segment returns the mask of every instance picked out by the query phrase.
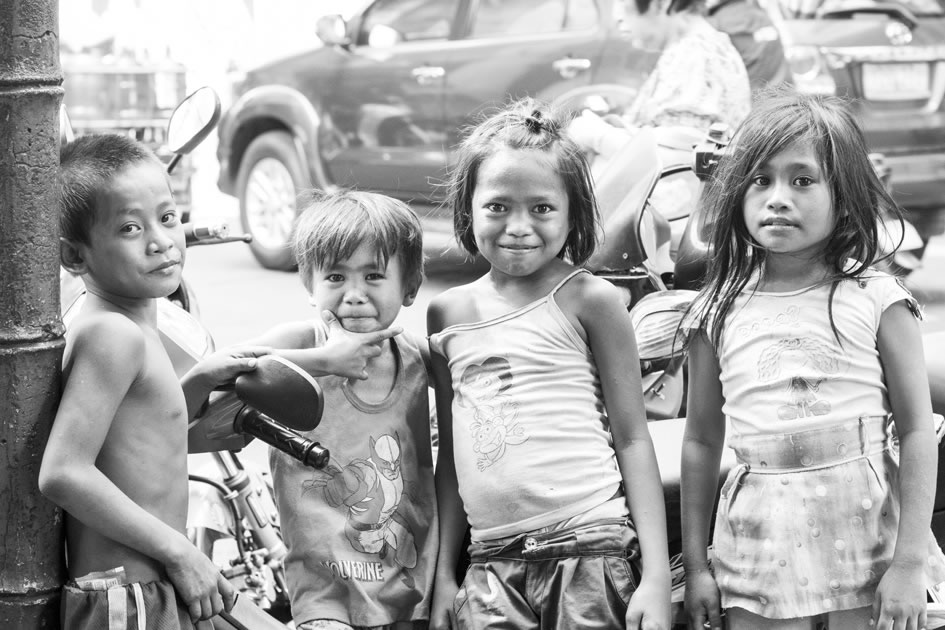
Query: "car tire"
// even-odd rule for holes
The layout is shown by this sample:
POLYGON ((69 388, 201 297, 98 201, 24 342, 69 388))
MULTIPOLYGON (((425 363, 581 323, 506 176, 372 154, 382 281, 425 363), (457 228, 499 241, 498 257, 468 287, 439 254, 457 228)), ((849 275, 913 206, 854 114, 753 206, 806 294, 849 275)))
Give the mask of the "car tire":
POLYGON ((290 246, 292 229, 299 210, 297 199, 299 191, 310 187, 304 166, 295 148, 292 136, 286 131, 277 130, 263 133, 250 143, 242 159, 236 183, 242 229, 253 237, 249 247, 257 260, 264 268, 276 270, 292 270, 297 266, 290 246))

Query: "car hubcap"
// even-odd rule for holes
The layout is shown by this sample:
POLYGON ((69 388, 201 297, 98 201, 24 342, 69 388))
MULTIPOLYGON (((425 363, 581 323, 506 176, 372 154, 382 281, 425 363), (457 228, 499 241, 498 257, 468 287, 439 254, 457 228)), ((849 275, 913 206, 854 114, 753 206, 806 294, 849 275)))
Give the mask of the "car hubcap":
POLYGON ((263 158, 254 165, 248 177, 244 202, 248 230, 260 246, 270 248, 284 247, 288 243, 296 213, 296 192, 294 183, 290 172, 280 160, 273 158, 263 158))

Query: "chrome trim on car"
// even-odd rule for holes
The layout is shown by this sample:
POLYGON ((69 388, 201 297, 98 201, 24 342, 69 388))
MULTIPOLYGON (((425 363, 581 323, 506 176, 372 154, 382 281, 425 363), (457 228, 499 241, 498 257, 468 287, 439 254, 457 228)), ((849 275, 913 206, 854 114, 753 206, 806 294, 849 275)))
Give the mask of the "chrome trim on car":
POLYGON ((837 47, 826 47, 820 48, 825 55, 834 56, 847 64, 851 61, 864 62, 890 62, 899 61, 932 62, 945 60, 945 45, 935 45, 931 46, 913 46, 898 48, 886 46, 859 46, 837 47))
POLYGON ((893 45, 900 46, 907 45, 913 41, 913 35, 911 29, 904 23, 897 21, 890 21, 885 28, 885 34, 893 45))

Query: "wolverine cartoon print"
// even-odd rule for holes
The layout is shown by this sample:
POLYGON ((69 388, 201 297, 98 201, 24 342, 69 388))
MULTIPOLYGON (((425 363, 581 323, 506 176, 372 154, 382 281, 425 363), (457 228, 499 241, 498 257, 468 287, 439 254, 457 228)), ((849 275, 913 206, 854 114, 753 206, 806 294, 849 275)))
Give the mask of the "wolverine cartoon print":
POLYGON ((396 431, 394 435, 384 434, 377 438, 369 436, 369 459, 357 458, 342 467, 333 461, 323 470, 316 473, 313 479, 305 484, 305 491, 322 489, 326 501, 330 506, 344 510, 346 516, 345 535, 352 548, 358 552, 376 554, 382 559, 390 557, 399 566, 409 569, 417 566, 417 552, 414 536, 409 525, 398 512, 404 493, 404 481, 401 470, 401 441, 396 431))

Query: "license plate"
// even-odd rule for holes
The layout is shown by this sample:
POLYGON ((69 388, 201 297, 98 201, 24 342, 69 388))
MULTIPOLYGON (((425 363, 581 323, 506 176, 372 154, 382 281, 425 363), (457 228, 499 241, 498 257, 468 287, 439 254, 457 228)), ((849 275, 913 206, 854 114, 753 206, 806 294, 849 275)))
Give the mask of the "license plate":
POLYGON ((931 96, 930 85, 929 63, 894 63, 880 64, 864 63, 862 67, 863 96, 868 100, 887 101, 894 101, 927 99, 931 96))

